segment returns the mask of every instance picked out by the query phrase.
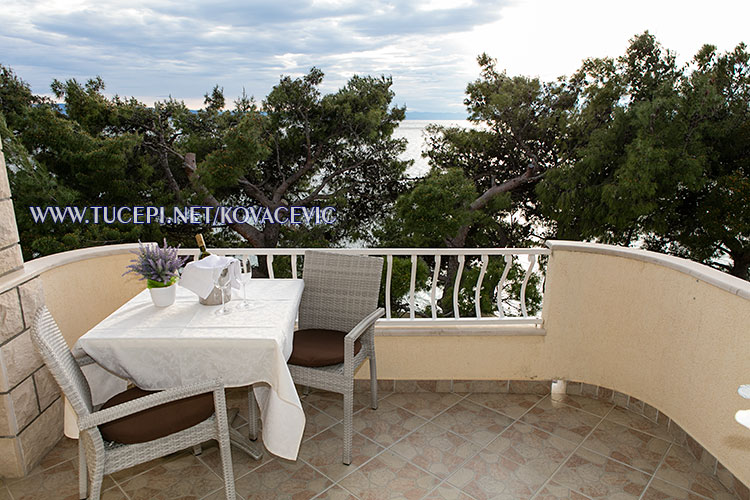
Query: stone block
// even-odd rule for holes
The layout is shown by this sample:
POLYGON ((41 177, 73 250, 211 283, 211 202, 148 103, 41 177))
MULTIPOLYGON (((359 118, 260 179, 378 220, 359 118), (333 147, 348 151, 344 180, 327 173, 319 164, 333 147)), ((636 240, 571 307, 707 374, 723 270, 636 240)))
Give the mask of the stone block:
POLYGON ((643 414, 644 405, 643 401, 640 400, 631 396, 629 399, 628 404, 628 408, 634 412, 639 414, 643 414))
POLYGON ((424 392, 450 392, 451 384, 451 380, 395 380, 393 386, 392 391, 399 393, 424 392))
POLYGON ((615 391, 614 393, 612 402, 617 406, 627 408, 628 404, 629 397, 626 394, 615 391))
POLYGON ((6 392, 26 378, 43 365, 42 361, 31 341, 30 330, 27 330, 0 347, 0 392, 6 392))
MULTIPOLYGON (((389 393, 394 391, 394 380, 390 379, 377 379, 378 394, 389 393)), ((369 393, 370 389, 370 379, 354 379, 354 391, 358 393, 369 393)))
POLYGON ((509 389, 509 381, 505 380, 454 380, 452 386, 452 392, 459 393, 475 392, 480 393, 508 393, 509 389))
POLYGON ((668 423, 668 432, 672 437, 674 442, 678 444, 678 445, 687 446, 687 439, 688 435, 675 421, 670 419, 668 423))
POLYGON ((511 380, 509 383, 509 392, 515 394, 532 394, 543 395, 550 394, 551 390, 551 381, 548 380, 544 381, 535 381, 511 380))
POLYGON ((0 149, 0 199, 11 198, 8 175, 3 153, 0 149))
POLYGON ((16 428, 12 402, 10 393, 3 394, 0 394, 0 436, 4 436, 8 437, 16 434, 15 430, 16 428))
POLYGON ((59 386, 46 366, 44 366, 33 374, 39 405, 42 411, 55 401, 61 394, 59 386))
POLYGON ((23 320, 21 307, 17 289, 15 288, 0 294, 0 345, 12 337, 23 331, 23 320))
POLYGON ((24 475, 24 470, 22 456, 20 448, 20 442, 18 438, 0 438, 0 477, 11 478, 18 478, 24 475))
POLYGON ((647 418, 655 422, 659 422, 659 411, 654 407, 644 402, 643 411, 643 415, 647 418))
POLYGON ((32 377, 29 377, 13 389, 10 394, 17 427, 12 434, 16 434, 22 429, 26 427, 39 413, 39 409, 36 394, 32 377))
POLYGON ((580 395, 582 390, 581 383, 579 382, 567 381, 566 384, 566 393, 570 395, 580 395))
POLYGON ((31 471, 36 464, 50 451, 63 436, 63 400, 60 398, 48 408, 30 425, 19 435, 20 442, 23 453, 23 464, 25 472, 31 471))
POLYGON ((21 268, 23 264, 23 260, 20 245, 12 245, 14 246, 0 250, 0 277, 21 268))
POLYGON ((729 471, 720 463, 718 463, 717 466, 716 476, 722 484, 724 486, 730 491, 734 491, 734 475, 729 471))
POLYGON ((18 234, 15 216, 13 208, 13 202, 9 199, 0 201, 0 248, 6 247, 12 244, 18 243, 19 239, 18 234))
POLYGON ((590 384, 583 383, 581 386, 581 395, 594 399, 597 398, 598 392, 598 386, 590 384))
POLYGON ((44 298, 41 278, 37 277, 19 286, 19 292, 25 327, 30 328, 32 324, 33 317, 38 307, 44 304, 44 298))
POLYGON ((597 399, 604 401, 610 402, 613 400, 614 394, 614 390, 603 387, 599 387, 598 390, 597 399))
POLYGON ((734 477, 734 491, 737 496, 742 500, 750 500, 750 489, 736 477, 734 477))
POLYGON ((452 387, 453 383, 452 380, 437 380, 436 382, 436 386, 435 391, 439 393, 448 393, 452 392, 452 387))

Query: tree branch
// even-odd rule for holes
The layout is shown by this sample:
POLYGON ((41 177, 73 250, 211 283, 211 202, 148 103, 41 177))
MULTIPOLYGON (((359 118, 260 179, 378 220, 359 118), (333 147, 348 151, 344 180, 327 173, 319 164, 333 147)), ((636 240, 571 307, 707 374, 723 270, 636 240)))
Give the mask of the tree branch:
POLYGON ((272 202, 259 187, 250 182, 243 176, 238 179, 239 184, 245 191, 249 195, 254 198, 264 206, 270 208, 274 208, 274 204, 272 202))
MULTIPOLYGON (((195 155, 194 153, 187 153, 184 158, 184 167, 189 180, 197 193, 203 197, 203 201, 214 208, 222 206, 218 201, 201 182, 197 170, 195 155)), ((261 231, 247 223, 231 223, 227 225, 247 240, 255 247, 263 247, 263 234, 261 231)))
POLYGON ((544 173, 538 173, 535 167, 530 166, 524 173, 500 184, 493 185, 475 200, 470 204, 470 210, 475 211, 483 208, 497 195, 514 190, 525 184, 541 179, 544 173))
POLYGON ((286 193, 288 189, 313 168, 321 150, 319 149, 311 154, 308 153, 304 166, 299 169, 288 178, 284 178, 283 182, 278 186, 274 192, 273 200, 277 203, 280 202, 283 197, 286 193))
POLYGON ((357 168, 366 162, 365 160, 361 160, 346 167, 342 167, 332 172, 322 180, 320 184, 307 196, 303 199, 298 202, 303 205, 304 205, 313 201, 317 198, 317 196, 328 183, 336 177, 346 172, 357 168))

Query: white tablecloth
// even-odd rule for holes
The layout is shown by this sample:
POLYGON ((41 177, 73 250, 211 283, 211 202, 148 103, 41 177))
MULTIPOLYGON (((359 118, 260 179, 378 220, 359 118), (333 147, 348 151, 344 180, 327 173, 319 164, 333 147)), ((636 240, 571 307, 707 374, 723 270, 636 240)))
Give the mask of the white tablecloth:
MULTIPOLYGON (((255 394, 261 410, 264 446, 274 454, 292 460, 296 459, 305 424, 305 416, 286 363, 292 351, 293 329, 303 288, 303 280, 281 279, 251 279, 247 286, 247 296, 253 307, 247 311, 234 309, 227 316, 213 313, 222 306, 206 306, 199 304, 197 296, 178 286, 176 303, 166 308, 157 308, 152 303, 147 289, 140 293, 79 339, 73 351, 82 350, 105 368, 147 390, 160 390, 218 378, 229 388, 264 382, 269 385, 255 386, 255 394)), ((229 303, 233 308, 241 302, 242 292, 235 291, 235 298, 229 303)))

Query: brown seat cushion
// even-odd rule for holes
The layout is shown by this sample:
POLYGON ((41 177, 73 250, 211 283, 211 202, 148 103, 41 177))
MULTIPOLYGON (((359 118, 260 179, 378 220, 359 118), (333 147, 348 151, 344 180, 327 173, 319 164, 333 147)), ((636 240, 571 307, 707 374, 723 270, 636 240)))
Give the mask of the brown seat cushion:
MULTIPOLYGON (((126 444, 132 444, 150 441, 175 433, 193 426, 207 419, 214 413, 213 395, 211 392, 167 403, 100 425, 99 428, 105 440, 126 444)), ((157 391, 147 391, 136 387, 129 389, 110 398, 101 408, 105 409, 151 394, 157 391)))
MULTIPOLYGON (((293 345, 293 350, 288 363, 295 365, 313 367, 325 366, 343 363, 344 359, 344 338, 347 333, 335 330, 313 329, 306 329, 294 332, 293 345)), ((354 343, 354 356, 361 350, 361 342, 357 339, 354 343)))

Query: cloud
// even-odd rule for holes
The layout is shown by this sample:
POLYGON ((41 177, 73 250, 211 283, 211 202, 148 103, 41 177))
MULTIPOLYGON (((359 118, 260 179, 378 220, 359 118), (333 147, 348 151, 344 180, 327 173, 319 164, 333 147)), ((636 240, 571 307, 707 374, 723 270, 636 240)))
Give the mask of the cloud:
POLYGON ((453 2, 439 6, 436 2, 399 0, 367 2, 303 0, 269 2, 232 0, 187 4, 171 0, 98 2, 91 0, 42 1, 4 0, 4 21, 0 28, 0 63, 13 67, 39 93, 46 92, 52 79, 103 77, 109 92, 145 98, 170 94, 193 104, 216 83, 224 87, 230 100, 244 89, 262 98, 282 74, 300 75, 317 65, 327 73, 326 88, 330 91, 344 84, 353 73, 393 75, 398 101, 418 110, 459 111, 467 75, 462 69, 476 56, 457 49, 456 36, 498 20, 509 0, 453 2))

